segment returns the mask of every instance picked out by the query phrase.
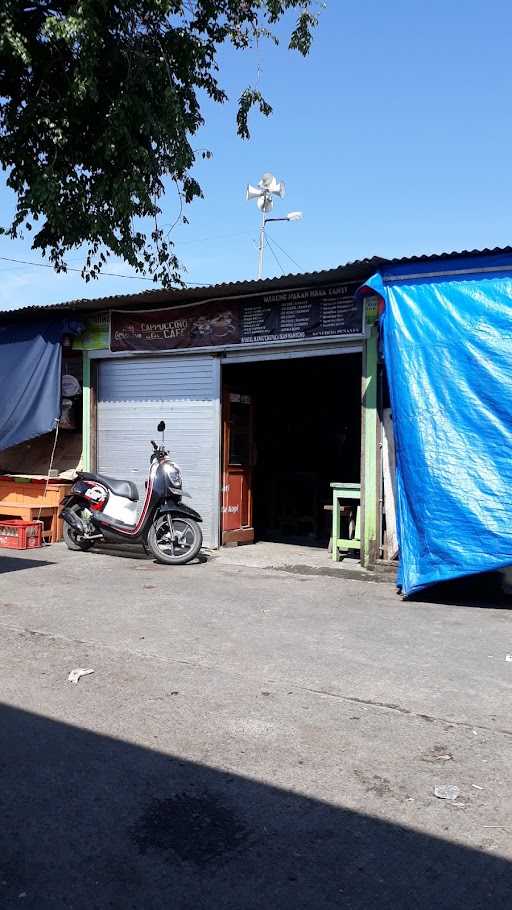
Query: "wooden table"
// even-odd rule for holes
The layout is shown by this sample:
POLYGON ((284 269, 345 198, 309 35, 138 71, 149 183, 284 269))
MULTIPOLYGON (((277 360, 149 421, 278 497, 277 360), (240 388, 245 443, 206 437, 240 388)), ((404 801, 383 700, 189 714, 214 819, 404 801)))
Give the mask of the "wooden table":
POLYGON ((332 528, 332 559, 337 562, 340 558, 340 551, 360 550, 361 543, 360 538, 360 506, 361 488, 359 483, 331 483, 333 499, 332 528), (353 538, 341 538, 341 512, 346 511, 348 506, 352 511, 356 503, 356 511, 355 532, 353 538))

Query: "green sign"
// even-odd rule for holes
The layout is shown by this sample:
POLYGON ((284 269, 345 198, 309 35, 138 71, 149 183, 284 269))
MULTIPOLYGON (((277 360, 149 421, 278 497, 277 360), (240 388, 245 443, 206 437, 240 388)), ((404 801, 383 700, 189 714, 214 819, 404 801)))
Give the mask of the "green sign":
POLYGON ((369 325, 373 324, 378 321, 379 313, 379 306, 380 298, 376 296, 365 297, 365 311, 366 323, 369 325))
POLYGON ((109 345, 110 327, 110 321, 109 312, 93 314, 82 319, 85 323, 85 330, 73 340, 72 348, 76 350, 93 350, 108 349, 109 345))

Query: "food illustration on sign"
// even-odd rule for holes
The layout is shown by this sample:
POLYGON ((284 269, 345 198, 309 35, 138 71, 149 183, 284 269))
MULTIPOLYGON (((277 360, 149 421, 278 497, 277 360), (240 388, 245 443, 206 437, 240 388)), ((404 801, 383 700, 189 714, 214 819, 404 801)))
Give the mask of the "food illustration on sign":
POLYGON ((237 328, 232 311, 227 310, 209 317, 203 315, 192 321, 190 336, 199 340, 213 342, 211 341, 222 340, 237 335, 237 328))
POLYGON ((178 348, 211 346, 221 343, 235 344, 240 341, 239 311, 234 304, 227 309, 221 309, 217 303, 211 303, 172 308, 164 308, 151 311, 141 311, 125 314, 121 311, 111 311, 111 326, 110 345, 112 351, 135 350, 170 350, 178 348))

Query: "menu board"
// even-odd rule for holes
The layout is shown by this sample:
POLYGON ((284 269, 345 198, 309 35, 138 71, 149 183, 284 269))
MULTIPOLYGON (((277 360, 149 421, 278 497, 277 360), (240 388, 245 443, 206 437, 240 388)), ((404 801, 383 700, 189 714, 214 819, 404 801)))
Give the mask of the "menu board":
POLYGON ((243 344, 319 338, 329 336, 361 335, 363 331, 363 300, 354 298, 354 285, 346 285, 290 290, 261 296, 242 304, 240 321, 241 343, 243 344))
POLYGON ((245 300, 211 301, 177 307, 135 311, 113 310, 111 314, 110 347, 112 351, 161 351, 179 348, 224 347, 241 344, 252 344, 311 339, 333 336, 360 336, 363 332, 363 302, 354 296, 355 285, 344 284, 285 291, 253 296, 245 300))

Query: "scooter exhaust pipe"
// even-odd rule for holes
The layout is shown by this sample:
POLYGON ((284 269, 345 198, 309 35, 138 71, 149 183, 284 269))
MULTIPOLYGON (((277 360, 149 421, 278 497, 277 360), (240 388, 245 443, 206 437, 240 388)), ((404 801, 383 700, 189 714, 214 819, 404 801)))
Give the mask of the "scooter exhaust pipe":
POLYGON ((86 526, 80 517, 76 513, 69 509, 64 509, 61 514, 60 517, 78 533, 85 536, 87 532, 86 526))

